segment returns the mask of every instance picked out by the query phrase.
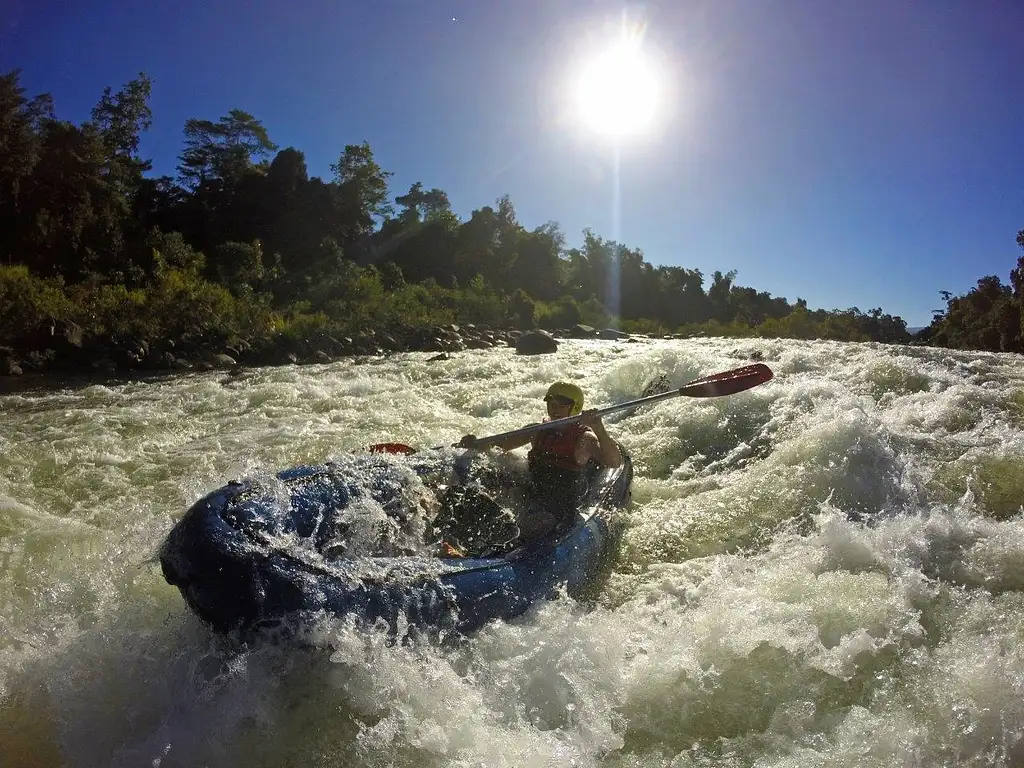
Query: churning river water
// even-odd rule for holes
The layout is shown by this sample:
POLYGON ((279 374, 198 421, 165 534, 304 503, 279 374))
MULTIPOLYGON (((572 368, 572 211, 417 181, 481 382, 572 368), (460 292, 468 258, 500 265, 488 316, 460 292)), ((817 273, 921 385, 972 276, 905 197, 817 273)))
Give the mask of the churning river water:
POLYGON ((1024 366, 1018 356, 867 344, 708 339, 684 341, 569 341, 554 355, 518 358, 511 349, 468 351, 434 363, 421 353, 331 364, 15 391, 0 397, 0 766, 607 766, 611 767, 1024 765, 1024 366), (495 623, 457 645, 403 644, 338 623, 317 628, 320 648, 265 644, 241 652, 203 627, 163 578, 153 556, 173 523, 198 497, 234 478, 327 460, 387 440, 430 446, 516 428, 543 416, 542 394, 553 379, 576 380, 597 407, 634 398, 662 374, 674 388, 697 377, 746 364, 755 351, 776 372, 775 380, 738 395, 706 400, 680 398, 607 417, 608 428, 635 457, 636 476, 618 561, 593 605, 548 601, 512 623, 495 623))

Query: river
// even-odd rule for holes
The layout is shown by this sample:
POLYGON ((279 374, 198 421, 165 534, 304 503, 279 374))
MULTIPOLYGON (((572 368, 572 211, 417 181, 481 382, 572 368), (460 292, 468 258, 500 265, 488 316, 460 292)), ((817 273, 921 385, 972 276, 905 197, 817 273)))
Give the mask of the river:
POLYGON ((521 358, 509 349, 468 351, 431 363, 424 353, 306 366, 16 390, 0 397, 0 764, 7 766, 606 766, 610 767, 1023 765, 1024 745, 1024 368, 1018 356, 852 343, 704 339, 564 342, 558 354, 521 358), (201 495, 239 476, 323 461, 388 439, 425 447, 512 429, 540 418, 547 384, 562 377, 582 384, 592 406, 633 399, 662 374, 674 388, 700 376, 746 364, 754 353, 775 371, 775 380, 738 395, 713 399, 675 399, 607 417, 608 428, 633 455, 637 472, 618 560, 594 605, 552 600, 513 622, 491 624, 460 645, 402 644, 337 623, 318 627, 319 648, 264 644, 239 653, 192 616, 153 558, 176 518, 201 495))

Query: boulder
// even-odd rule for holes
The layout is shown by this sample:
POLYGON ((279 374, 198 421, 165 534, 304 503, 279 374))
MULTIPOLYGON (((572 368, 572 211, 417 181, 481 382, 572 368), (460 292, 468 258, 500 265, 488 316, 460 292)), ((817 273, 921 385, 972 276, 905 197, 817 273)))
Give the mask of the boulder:
POLYGON ((576 324, 566 333, 572 338, 584 339, 597 337, 597 333, 596 329, 588 325, 582 324, 576 324))
POLYGON ((550 333, 542 330, 534 330, 525 332, 516 339, 515 346, 517 354, 524 355, 546 354, 556 352, 558 348, 558 343, 550 333))
POLYGON ((237 360, 226 354, 212 354, 206 358, 205 362, 216 368, 231 368, 237 366, 237 360))

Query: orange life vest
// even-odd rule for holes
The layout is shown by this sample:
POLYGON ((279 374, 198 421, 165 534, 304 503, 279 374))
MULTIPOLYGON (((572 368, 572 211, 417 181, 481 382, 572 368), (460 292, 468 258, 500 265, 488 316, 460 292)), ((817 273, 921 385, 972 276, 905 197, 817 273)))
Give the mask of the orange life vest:
POLYGON ((580 464, 576 458, 576 449, 579 439, 590 430, 588 427, 575 423, 560 429, 550 429, 539 432, 528 455, 530 469, 534 470, 542 466, 547 468, 579 472, 583 470, 586 464, 580 464))
POLYGON ((539 433, 528 456, 533 500, 547 510, 556 521, 556 528, 563 529, 572 524, 582 495, 585 464, 579 464, 576 459, 576 449, 579 439, 590 429, 574 423, 562 429, 545 430, 539 433))

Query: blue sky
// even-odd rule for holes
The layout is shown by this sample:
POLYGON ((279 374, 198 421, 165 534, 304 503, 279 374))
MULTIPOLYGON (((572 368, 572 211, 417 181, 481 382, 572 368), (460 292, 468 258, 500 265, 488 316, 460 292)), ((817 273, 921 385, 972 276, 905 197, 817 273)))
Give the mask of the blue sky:
POLYGON ((60 118, 83 121, 107 84, 116 89, 143 69, 154 81, 154 126, 141 145, 159 173, 173 173, 186 118, 215 119, 236 107, 262 119, 275 143, 304 151, 311 174, 326 177, 345 144, 368 140, 399 194, 416 180, 445 190, 461 218, 507 192, 527 228, 555 219, 576 246, 584 227, 642 250, 650 263, 738 271, 737 283, 823 308, 880 307, 916 326, 928 323, 944 289, 963 294, 987 273, 1006 279, 1020 252, 1014 241, 1024 222, 1024 4, 1016 0, 699 0, 653 0, 641 4, 588 0, 360 0, 265 2, 3 0, 0 4, 0 70, 20 69, 28 93, 51 92, 60 118), (564 85, 578 56, 599 48, 622 14, 647 26, 643 43, 665 72, 667 107, 652 133, 628 140, 618 151, 579 130, 565 98, 564 85))

